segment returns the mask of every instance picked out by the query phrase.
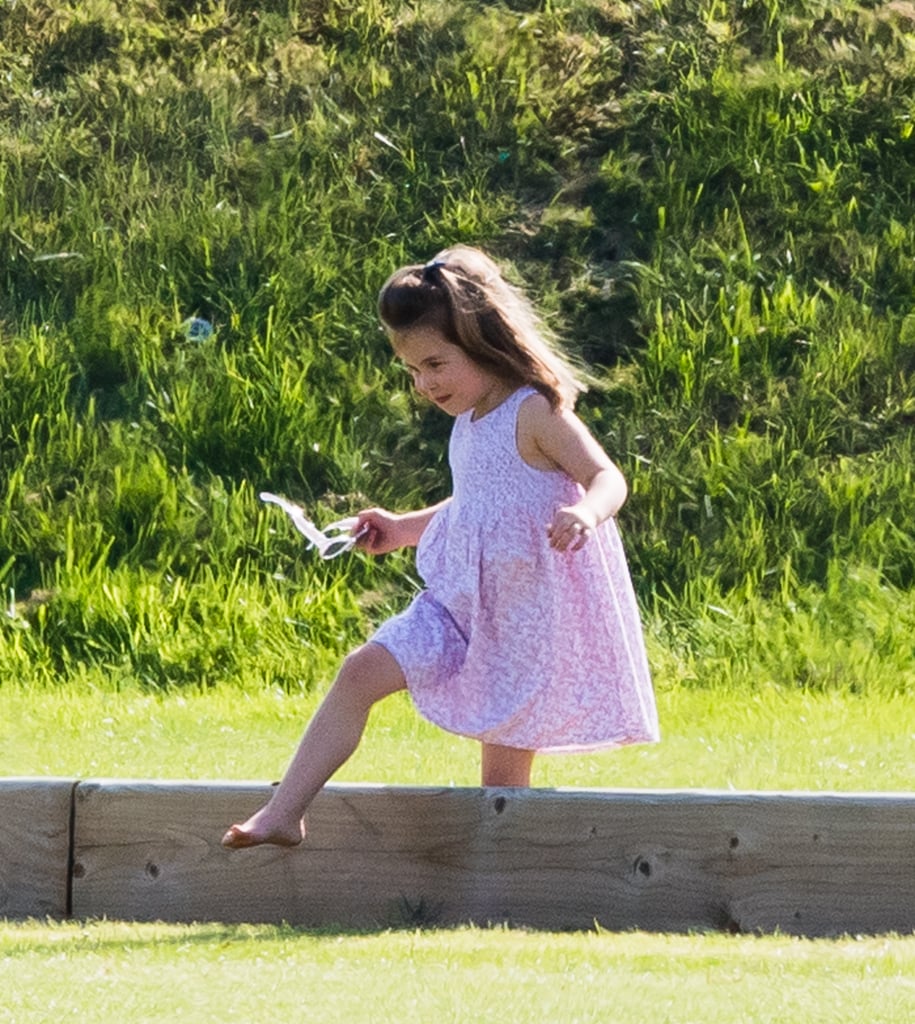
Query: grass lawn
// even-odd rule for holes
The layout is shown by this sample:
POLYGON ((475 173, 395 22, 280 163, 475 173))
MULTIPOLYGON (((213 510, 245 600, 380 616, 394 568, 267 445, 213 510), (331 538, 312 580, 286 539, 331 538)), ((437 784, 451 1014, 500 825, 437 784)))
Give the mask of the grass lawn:
POLYGON ((915 1018, 915 938, 882 938, 811 942, 783 937, 666 936, 641 933, 548 934, 503 929, 322 935, 272 927, 132 925, 103 922, 54 926, 34 923, 0 925, 0 1021, 21 1024, 70 1019, 105 1022, 268 1020, 314 1019, 355 1024, 362 1022, 593 1022, 679 1024, 793 1024, 826 1021, 833 1024, 902 1024, 915 1018))
MULTIPOLYGON (((603 932, 558 934, 505 928, 323 933, 264 926, 133 924, 100 921, 57 923, 0 923, 0 1024, 82 1019, 97 1022, 280 1020, 303 1016, 339 1022, 613 1022, 617 1024, 770 1024, 900 1024, 915 1019, 915 935, 809 941, 782 936, 666 935, 603 932)), ((722 690, 668 689, 658 693, 665 740, 657 745, 595 755, 540 759, 536 785, 844 790, 913 789, 910 751, 915 732, 915 708, 904 698, 866 699, 837 692, 816 694, 774 688, 743 696, 722 690)), ((7 775, 265 779, 277 777, 318 697, 220 687, 208 692, 160 695, 63 689, 42 691, 0 686, 0 746, 7 775)), ((443 733, 419 719, 405 698, 396 697, 376 710, 363 746, 337 778, 389 783, 474 785, 478 777, 476 744, 443 733)))
MULTIPOLYGON (((722 690, 674 688, 658 692, 663 738, 660 744, 595 754, 540 758, 535 764, 535 786, 556 786, 866 791, 875 790, 915 790, 915 767, 910 756, 915 735, 915 702, 906 696, 871 698, 836 692, 817 693, 771 688, 748 694, 722 690)), ((227 686, 203 692, 154 695, 69 689, 25 690, 0 686, 0 746, 4 775, 37 776, 274 780, 280 775, 319 696, 291 696, 275 691, 243 691, 227 686)), ((444 733, 420 719, 405 696, 396 696, 375 710, 361 748, 336 779, 394 784, 475 785, 478 781, 478 749, 476 743, 444 733)))

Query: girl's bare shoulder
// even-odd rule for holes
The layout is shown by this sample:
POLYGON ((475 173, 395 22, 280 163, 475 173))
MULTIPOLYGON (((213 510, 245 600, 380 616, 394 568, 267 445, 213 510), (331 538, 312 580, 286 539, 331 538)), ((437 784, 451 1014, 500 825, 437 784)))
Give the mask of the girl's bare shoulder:
POLYGON ((535 437, 546 436, 556 433, 588 431, 585 426, 573 410, 565 407, 554 409, 547 398, 539 392, 528 396, 519 404, 518 425, 519 436, 523 433, 528 433, 535 437))
POLYGON ((583 426, 573 411, 566 409, 554 409, 544 395, 537 393, 527 397, 521 402, 518 413, 516 441, 519 453, 526 462, 535 468, 545 470, 555 470, 560 468, 555 458, 554 450, 557 440, 576 432, 583 426))
POLYGON ((519 410, 517 429, 517 447, 522 458, 535 469, 562 470, 576 480, 589 479, 597 472, 612 465, 609 457, 576 413, 568 408, 553 409, 545 396, 537 394, 524 399, 519 410))

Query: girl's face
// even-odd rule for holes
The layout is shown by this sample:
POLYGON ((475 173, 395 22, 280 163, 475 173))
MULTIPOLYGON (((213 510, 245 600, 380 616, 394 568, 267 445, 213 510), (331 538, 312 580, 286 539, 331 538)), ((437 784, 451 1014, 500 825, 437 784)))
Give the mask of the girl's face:
POLYGON ((446 340, 443 334, 434 327, 418 327, 397 334, 392 342, 395 353, 410 373, 417 391, 453 417, 473 409, 476 419, 498 406, 512 391, 512 387, 473 361, 461 348, 446 340))

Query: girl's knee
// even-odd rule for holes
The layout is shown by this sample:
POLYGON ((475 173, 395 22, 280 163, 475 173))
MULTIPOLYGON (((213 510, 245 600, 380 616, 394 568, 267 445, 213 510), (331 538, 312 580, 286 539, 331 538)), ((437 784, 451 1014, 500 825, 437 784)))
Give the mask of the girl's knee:
POLYGON ((379 650, 386 654, 387 652, 372 643, 366 643, 347 654, 340 667, 338 674, 338 679, 358 680, 375 678, 380 674, 386 674, 383 660, 378 657, 379 650))
POLYGON ((405 679, 399 665, 390 653, 379 645, 368 642, 346 656, 341 666, 334 684, 334 689, 343 690, 352 695, 357 695, 369 703, 373 703, 392 693, 405 688, 405 679))

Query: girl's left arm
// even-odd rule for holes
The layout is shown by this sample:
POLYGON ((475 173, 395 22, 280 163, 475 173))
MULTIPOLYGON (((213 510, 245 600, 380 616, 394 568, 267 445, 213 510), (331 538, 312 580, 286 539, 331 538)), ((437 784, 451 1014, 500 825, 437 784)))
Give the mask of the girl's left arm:
POLYGON ((547 528, 551 545, 558 550, 578 550, 588 539, 592 531, 606 519, 617 514, 627 498, 628 488, 622 473, 582 422, 571 410, 553 410, 545 398, 537 395, 523 402, 518 424, 518 446, 523 458, 538 469, 562 471, 582 486, 585 493, 577 503, 557 509, 547 528))

